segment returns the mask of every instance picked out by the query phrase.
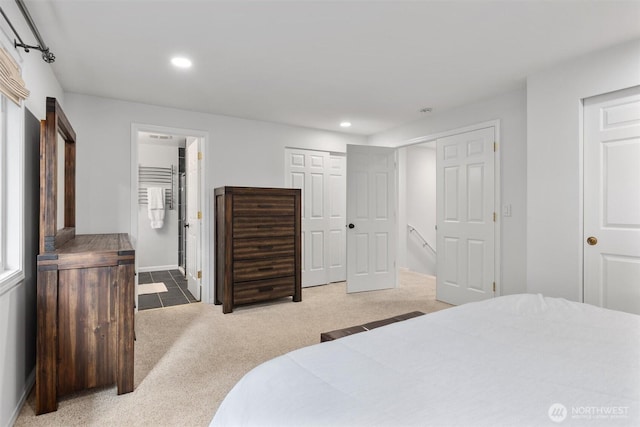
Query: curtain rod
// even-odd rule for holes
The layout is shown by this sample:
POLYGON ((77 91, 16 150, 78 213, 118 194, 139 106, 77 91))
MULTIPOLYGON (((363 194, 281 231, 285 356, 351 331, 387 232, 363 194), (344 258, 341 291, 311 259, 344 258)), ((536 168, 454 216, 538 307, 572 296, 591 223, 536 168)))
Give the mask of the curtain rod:
POLYGON ((55 56, 50 50, 42 38, 34 22, 23 1, 24 0, 15 0, 32 32, 36 39, 39 44, 38 46, 28 46, 21 43, 19 44, 15 43, 16 47, 22 47, 28 52, 30 48, 32 48, 41 51, 43 60, 48 63, 51 63, 55 61, 55 56))
POLYGON ((14 47, 19 47, 23 48, 25 52, 29 52, 31 48, 42 52, 42 59, 49 64, 55 61, 55 55, 50 50, 42 38, 34 22, 23 1, 24 0, 15 0, 25 20, 30 28, 38 43, 38 46, 34 46, 25 44, 19 35, 9 19, 0 6, 0 12, 17 38, 14 42, 14 47))

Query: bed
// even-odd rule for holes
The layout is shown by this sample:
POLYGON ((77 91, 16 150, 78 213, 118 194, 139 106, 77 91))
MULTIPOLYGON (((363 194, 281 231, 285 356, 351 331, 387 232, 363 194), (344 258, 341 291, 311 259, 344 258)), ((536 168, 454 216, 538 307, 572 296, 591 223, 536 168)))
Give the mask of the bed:
POLYGON ((484 426, 606 425, 611 426, 640 425, 640 316, 539 295, 524 294, 502 297, 452 308, 328 342, 303 348, 266 362, 245 375, 226 396, 211 422, 212 426, 484 426))

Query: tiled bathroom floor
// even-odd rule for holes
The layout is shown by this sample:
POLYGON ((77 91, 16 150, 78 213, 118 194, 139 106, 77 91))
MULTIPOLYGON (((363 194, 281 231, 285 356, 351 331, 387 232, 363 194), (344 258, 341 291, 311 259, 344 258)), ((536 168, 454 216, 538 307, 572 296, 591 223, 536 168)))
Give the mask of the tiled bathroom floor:
POLYGON ((140 284, 163 282, 169 291, 167 292, 139 295, 138 298, 138 309, 142 310, 165 307, 198 302, 188 290, 186 277, 178 270, 167 270, 169 271, 145 272, 139 273, 138 282, 140 284))

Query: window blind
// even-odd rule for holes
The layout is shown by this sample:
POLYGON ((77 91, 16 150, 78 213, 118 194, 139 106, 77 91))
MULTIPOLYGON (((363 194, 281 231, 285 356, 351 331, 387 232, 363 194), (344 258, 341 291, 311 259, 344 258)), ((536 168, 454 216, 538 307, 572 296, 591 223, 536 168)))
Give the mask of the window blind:
POLYGON ((18 104, 29 96, 30 92, 25 86, 25 83, 20 74, 20 69, 15 61, 4 48, 0 48, 0 91, 9 99, 18 104))

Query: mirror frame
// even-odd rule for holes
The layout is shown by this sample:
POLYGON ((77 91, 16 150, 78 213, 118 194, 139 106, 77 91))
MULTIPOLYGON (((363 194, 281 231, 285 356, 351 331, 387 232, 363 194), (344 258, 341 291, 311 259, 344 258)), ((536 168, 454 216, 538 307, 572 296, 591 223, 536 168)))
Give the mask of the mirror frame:
POLYGON ((76 135, 66 116, 55 98, 47 97, 46 104, 46 119, 41 121, 40 158, 40 240, 39 245, 40 253, 54 252, 68 241, 75 237, 75 184, 76 150, 76 135), (57 194, 57 183, 59 178, 57 167, 57 151, 58 134, 65 140, 64 165, 64 195, 57 194), (64 197, 64 227, 57 230, 57 201, 59 196, 64 197))

